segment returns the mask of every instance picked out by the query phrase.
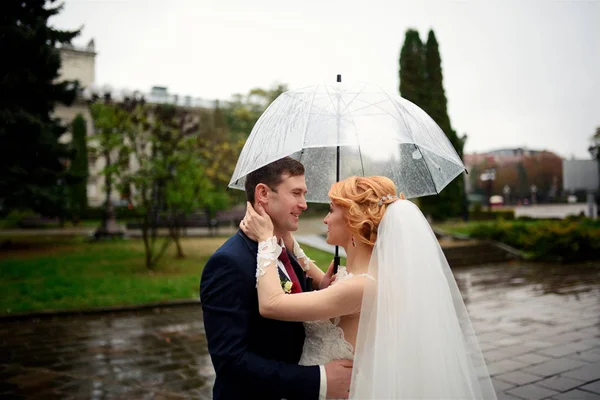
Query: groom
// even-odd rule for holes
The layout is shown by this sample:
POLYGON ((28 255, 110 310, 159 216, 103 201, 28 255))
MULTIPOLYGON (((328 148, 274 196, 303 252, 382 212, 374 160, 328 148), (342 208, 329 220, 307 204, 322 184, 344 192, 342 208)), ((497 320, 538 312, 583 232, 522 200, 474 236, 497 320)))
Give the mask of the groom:
MULTIPOLYGON (((268 400, 292 399, 305 400, 319 400, 327 398, 348 398, 352 362, 346 360, 334 361, 324 366, 298 366, 305 338, 303 324, 299 322, 285 322, 262 318, 259 312, 256 284, 256 273, 258 244, 239 231, 229 239, 210 257, 203 271, 200 286, 200 294, 209 353, 216 372, 216 378, 213 390, 213 400, 257 398, 268 400)), ((251 173, 246 178, 245 188, 248 201, 254 206, 258 198, 273 222, 278 240, 285 234, 298 229, 298 217, 307 207, 305 198, 306 188, 303 164, 287 156, 251 173)), ((282 280, 290 279, 299 283, 302 291, 311 291, 306 276, 291 253, 287 252, 290 261, 279 263, 282 280)))

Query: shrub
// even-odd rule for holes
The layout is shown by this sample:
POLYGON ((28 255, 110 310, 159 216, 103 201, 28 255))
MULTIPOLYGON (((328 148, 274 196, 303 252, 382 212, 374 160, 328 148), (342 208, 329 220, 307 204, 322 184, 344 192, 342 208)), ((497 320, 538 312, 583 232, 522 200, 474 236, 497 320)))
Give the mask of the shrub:
POLYGON ((579 220, 568 219, 559 221, 546 220, 537 222, 515 221, 499 221, 495 224, 479 224, 470 231, 470 237, 495 240, 533 254, 533 259, 554 259, 558 258, 567 261, 574 261, 597 258, 600 253, 600 222, 588 219, 579 220))
POLYGON ((19 228, 22 220, 27 217, 33 217, 37 215, 31 210, 13 210, 8 213, 4 220, 0 221, 0 227, 6 229, 10 229, 19 228))
MULTIPOLYGON (((135 219, 139 218, 139 214, 135 208, 131 209, 124 207, 115 207, 115 212, 117 220, 128 220, 135 219)), ((90 220, 102 220, 104 216, 105 209, 103 205, 99 207, 88 207, 85 214, 85 219, 90 220)))
POLYGON ((491 211, 491 212, 474 209, 470 215, 470 219, 476 221, 484 221, 504 219, 505 220, 513 220, 515 219, 513 210, 505 210, 491 211))

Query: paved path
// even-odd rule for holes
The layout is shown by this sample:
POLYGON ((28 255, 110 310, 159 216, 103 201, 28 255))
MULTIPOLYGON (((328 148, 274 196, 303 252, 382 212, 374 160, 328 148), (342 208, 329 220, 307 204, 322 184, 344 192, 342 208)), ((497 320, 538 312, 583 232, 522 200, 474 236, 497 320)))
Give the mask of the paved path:
MULTIPOLYGON (((0 322, 0 399, 210 399, 214 373, 206 348, 200 306, 174 308, 74 317, 49 318, 0 322)), ((473 320, 500 399, 600 399, 600 262, 584 266, 537 266, 517 263, 455 269, 455 276, 473 320)))
MULTIPOLYGON (((28 229, 0 229, 0 239, 5 238, 25 236, 81 236, 92 237, 97 227, 91 226, 85 226, 73 227, 69 226, 64 228, 28 229)), ((323 218, 317 217, 300 218, 298 234, 320 234, 326 232, 326 227, 323 223, 323 218)), ((185 232, 186 235, 192 237, 205 237, 211 234, 209 228, 188 228, 185 232)), ((230 224, 221 226, 216 232, 221 236, 228 236, 233 234, 237 231, 238 227, 230 224)), ((125 231, 128 237, 137 238, 141 236, 141 230, 126 230, 125 224, 119 223, 120 227, 125 231)), ((168 229, 158 229, 159 235, 168 235, 168 229)))
POLYGON ((558 218, 562 219, 568 216, 577 216, 583 213, 588 217, 597 218, 598 214, 598 205, 593 204, 591 212, 588 203, 576 203, 574 204, 538 204, 518 206, 514 208, 515 214, 515 218, 523 217, 523 216, 535 218, 558 218))

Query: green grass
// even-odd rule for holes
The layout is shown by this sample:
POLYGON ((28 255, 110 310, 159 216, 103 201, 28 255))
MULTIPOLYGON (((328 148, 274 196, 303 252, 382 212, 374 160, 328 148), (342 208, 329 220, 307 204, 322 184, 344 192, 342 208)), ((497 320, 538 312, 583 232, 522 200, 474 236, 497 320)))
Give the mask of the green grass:
MULTIPOLYGON (((334 257, 334 255, 305 245, 300 245, 306 254, 321 270, 326 271, 328 268, 334 257)), ((343 257, 340 257, 340 265, 345 265, 347 260, 343 257)))
MULTIPOLYGON (((182 241, 186 258, 177 260, 174 247, 165 255, 153 273, 145 268, 143 244, 138 240, 91 243, 76 237, 24 237, 12 240, 11 248, 0 254, 0 314, 6 314, 42 310, 77 309, 122 305, 131 305, 179 299, 198 299, 199 282, 203 267, 210 256, 227 238, 187 238, 182 241)), ((306 253, 321 269, 326 269, 333 258, 331 254, 303 246, 306 253)))

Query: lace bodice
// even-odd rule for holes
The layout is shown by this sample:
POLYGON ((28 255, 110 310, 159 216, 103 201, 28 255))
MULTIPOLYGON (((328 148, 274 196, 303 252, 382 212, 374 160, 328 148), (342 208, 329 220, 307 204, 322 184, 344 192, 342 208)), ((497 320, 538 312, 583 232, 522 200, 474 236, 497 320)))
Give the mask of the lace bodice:
MULTIPOLYGON (((332 321, 328 319, 326 320, 304 322, 304 325, 306 337, 301 358, 299 362, 300 365, 324 365, 334 360, 354 358, 354 349, 352 345, 346 341, 343 330, 338 325, 341 318, 337 317, 332 321)), ((347 272, 345 267, 339 266, 337 277, 332 285, 352 278, 354 275, 347 272)), ((362 274, 356 276, 366 276, 373 279, 369 274, 362 274)))

